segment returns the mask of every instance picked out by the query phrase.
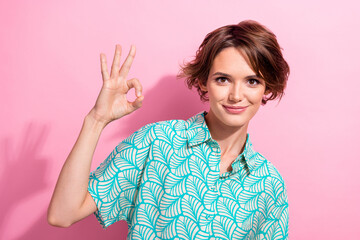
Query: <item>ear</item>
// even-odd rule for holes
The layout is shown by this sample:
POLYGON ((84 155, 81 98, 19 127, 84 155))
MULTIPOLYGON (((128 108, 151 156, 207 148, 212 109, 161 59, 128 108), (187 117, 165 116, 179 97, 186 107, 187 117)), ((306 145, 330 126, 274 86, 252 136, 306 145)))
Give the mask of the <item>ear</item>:
POLYGON ((271 93, 271 92, 268 88, 266 91, 265 89, 264 96, 265 96, 271 93))
POLYGON ((202 91, 207 92, 207 87, 201 83, 203 82, 199 80, 198 79, 199 86, 202 91))

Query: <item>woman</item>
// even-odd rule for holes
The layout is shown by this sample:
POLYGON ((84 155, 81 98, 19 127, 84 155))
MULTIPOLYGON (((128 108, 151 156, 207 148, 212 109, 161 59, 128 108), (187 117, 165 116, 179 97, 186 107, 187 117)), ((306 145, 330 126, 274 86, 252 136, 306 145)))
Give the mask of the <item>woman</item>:
POLYGON ((283 179, 273 165, 253 149, 247 130, 249 122, 262 104, 282 96, 289 73, 289 67, 283 57, 275 35, 265 27, 255 21, 247 20, 235 25, 224 26, 208 34, 197 52, 195 59, 183 66, 180 76, 185 78, 189 87, 197 87, 201 100, 210 102, 210 112, 203 111, 187 120, 173 120, 154 123, 146 125, 121 142, 97 169, 89 175, 91 162, 97 142, 102 131, 107 124, 140 108, 143 100, 141 83, 136 79, 125 80, 135 55, 135 50, 133 46, 120 69, 120 46, 117 44, 110 74, 108 73, 105 55, 101 53, 101 66, 103 85, 95 105, 85 118, 80 134, 61 171, 48 211, 48 220, 51 225, 67 227, 94 212, 104 228, 119 220, 127 220, 129 228, 128 239, 288 239, 288 207, 286 191, 283 179), (127 102, 126 94, 131 88, 135 89, 137 97, 134 102, 127 102))

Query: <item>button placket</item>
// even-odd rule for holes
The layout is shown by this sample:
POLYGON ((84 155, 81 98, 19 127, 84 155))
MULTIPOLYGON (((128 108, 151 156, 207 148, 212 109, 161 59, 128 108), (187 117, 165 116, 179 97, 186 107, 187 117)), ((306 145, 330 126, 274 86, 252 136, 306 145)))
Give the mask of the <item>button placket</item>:
POLYGON ((218 189, 217 182, 215 182, 214 185, 212 185, 210 189, 215 192, 218 193, 218 189))
POLYGON ((213 154, 217 157, 220 157, 220 149, 218 147, 214 147, 214 153, 216 154, 213 154))
POLYGON ((213 214, 208 214, 204 217, 209 221, 213 220, 213 219, 215 215, 213 214))
POLYGON ((218 172, 219 165, 220 159, 220 154, 219 154, 221 151, 218 144, 213 140, 212 140, 208 143, 211 153, 210 151, 209 160, 209 166, 212 172, 218 172))
POLYGON ((209 144, 213 152, 215 152, 216 157, 217 156, 220 155, 220 147, 213 139, 209 144))

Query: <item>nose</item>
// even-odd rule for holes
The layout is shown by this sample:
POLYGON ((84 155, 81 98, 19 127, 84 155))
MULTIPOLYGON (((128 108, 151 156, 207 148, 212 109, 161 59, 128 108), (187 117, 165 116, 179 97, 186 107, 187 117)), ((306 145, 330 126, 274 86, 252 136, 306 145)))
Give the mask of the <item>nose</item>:
POLYGON ((238 102, 242 100, 244 98, 243 94, 243 90, 241 84, 237 83, 235 84, 233 84, 230 89, 229 96, 229 100, 234 102, 238 102))

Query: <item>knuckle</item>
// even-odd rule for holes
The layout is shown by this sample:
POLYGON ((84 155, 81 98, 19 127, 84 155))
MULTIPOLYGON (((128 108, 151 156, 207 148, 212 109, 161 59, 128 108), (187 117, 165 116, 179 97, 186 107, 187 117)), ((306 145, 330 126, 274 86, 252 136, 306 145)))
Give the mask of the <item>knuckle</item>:
POLYGON ((124 64, 122 68, 127 71, 130 69, 130 66, 125 64, 125 66, 124 64))
POLYGON ((136 78, 131 79, 133 80, 136 85, 141 85, 139 80, 136 78))

